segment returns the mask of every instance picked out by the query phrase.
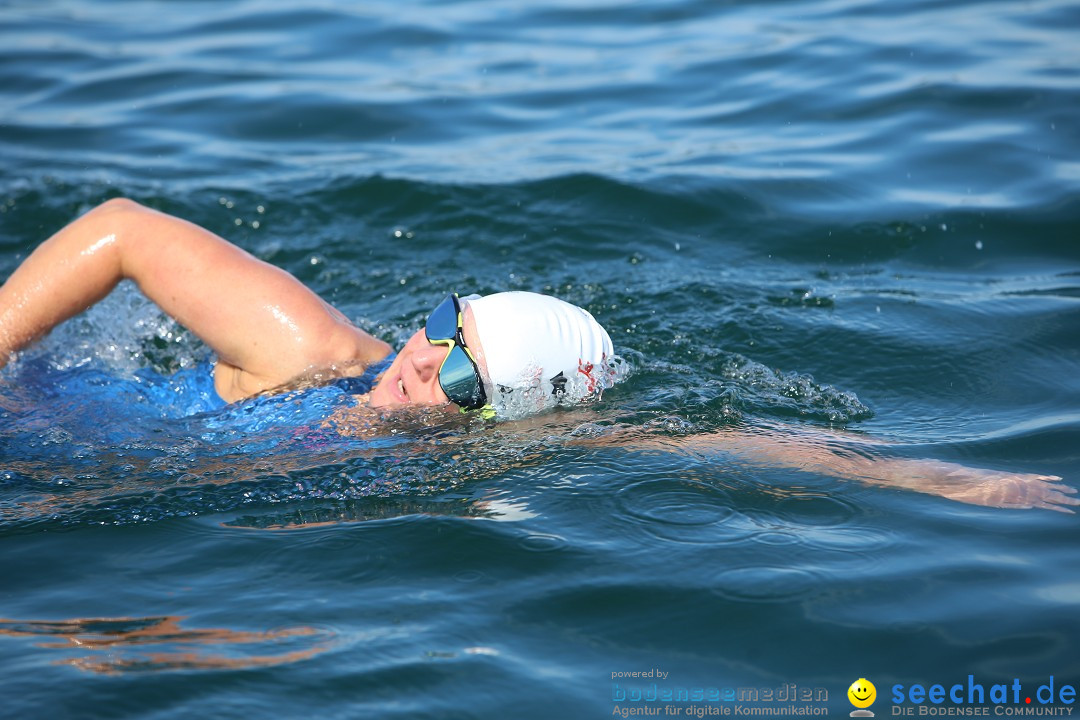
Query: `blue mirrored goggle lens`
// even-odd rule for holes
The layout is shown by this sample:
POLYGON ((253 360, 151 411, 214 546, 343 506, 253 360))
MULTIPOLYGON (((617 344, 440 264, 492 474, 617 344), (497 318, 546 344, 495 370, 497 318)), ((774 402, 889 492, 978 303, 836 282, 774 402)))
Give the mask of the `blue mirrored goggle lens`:
POLYGON ((455 295, 450 295, 431 312, 425 326, 425 337, 433 344, 440 344, 449 341, 453 343, 439 371, 439 382, 444 392, 451 401, 463 408, 472 409, 483 407, 486 403, 486 398, 479 372, 459 342, 459 306, 455 295))
POLYGON ((439 382, 444 392, 451 401, 464 408, 472 409, 485 405, 482 387, 474 366, 464 350, 459 346, 455 345, 450 350, 439 372, 439 382))
POLYGON ((426 338, 430 341, 443 341, 455 338, 458 328, 458 316, 457 307, 453 296, 449 296, 429 314, 425 329, 426 338))

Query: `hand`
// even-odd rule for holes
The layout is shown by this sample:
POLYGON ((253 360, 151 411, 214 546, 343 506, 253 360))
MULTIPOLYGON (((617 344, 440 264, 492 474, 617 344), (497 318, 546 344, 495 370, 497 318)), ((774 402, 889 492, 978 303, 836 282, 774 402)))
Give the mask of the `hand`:
POLYGON ((978 468, 960 467, 944 475, 941 479, 949 483, 949 487, 943 487, 939 491, 942 496, 958 501, 998 508, 1040 508, 1069 513, 1074 513, 1067 506, 1080 505, 1080 499, 1073 496, 1078 490, 1060 482, 1063 478, 1053 475, 1042 475, 990 470, 978 468))

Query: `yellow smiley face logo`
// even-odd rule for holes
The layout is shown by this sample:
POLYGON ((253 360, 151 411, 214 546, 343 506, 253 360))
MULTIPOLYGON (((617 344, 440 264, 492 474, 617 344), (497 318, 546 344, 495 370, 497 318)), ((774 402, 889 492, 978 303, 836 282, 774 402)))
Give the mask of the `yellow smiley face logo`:
POLYGON ((872 683, 864 678, 860 678, 851 685, 848 690, 848 697, 851 703, 857 708, 863 709, 872 705, 876 698, 876 688, 872 683))

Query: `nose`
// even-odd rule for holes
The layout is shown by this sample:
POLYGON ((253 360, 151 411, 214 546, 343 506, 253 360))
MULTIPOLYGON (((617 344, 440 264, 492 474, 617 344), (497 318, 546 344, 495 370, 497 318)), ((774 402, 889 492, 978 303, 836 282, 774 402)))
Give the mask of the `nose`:
POLYGON ((424 345, 412 354, 412 363, 420 379, 426 382, 432 380, 436 375, 448 352, 448 347, 441 345, 431 345, 425 341, 424 345))

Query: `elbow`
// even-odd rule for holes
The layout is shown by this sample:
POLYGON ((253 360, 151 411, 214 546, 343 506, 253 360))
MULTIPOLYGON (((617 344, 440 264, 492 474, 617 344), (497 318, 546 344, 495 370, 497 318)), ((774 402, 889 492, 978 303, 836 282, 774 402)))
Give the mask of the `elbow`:
POLYGON ((85 220, 104 227, 124 228, 136 217, 148 209, 135 201, 124 198, 113 198, 98 205, 83 216, 85 220))
POLYGON ((112 215, 125 214, 144 209, 142 205, 132 200, 125 198, 119 197, 105 201, 92 210, 91 213, 102 215, 112 215))
POLYGON ((97 242, 109 247, 109 251, 114 254, 118 274, 121 279, 131 277, 128 265, 132 244, 136 243, 143 216, 149 210, 135 201, 124 198, 113 198, 98 205, 77 222, 83 223, 91 238, 102 238, 97 242))

